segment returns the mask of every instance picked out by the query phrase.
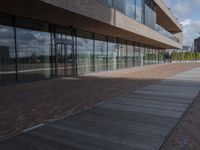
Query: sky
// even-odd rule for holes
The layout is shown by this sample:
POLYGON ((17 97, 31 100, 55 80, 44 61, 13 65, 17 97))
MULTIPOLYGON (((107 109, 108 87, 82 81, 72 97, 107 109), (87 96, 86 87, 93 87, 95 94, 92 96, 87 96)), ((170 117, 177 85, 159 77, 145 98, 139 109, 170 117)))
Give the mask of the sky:
POLYGON ((176 17, 177 17, 183 26, 184 40, 184 45, 187 46, 192 46, 193 42, 194 44, 194 39, 200 36, 200 0, 165 0, 168 7, 172 9, 171 10, 175 16, 176 17))

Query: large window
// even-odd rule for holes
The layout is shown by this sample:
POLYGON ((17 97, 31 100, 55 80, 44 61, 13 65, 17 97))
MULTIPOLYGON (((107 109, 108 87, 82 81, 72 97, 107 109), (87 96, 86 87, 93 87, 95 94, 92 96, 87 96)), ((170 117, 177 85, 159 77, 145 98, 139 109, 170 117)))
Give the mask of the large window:
POLYGON ((141 45, 140 48, 140 66, 143 66, 144 65, 144 61, 145 57, 144 59, 145 55, 144 57, 145 53, 144 55, 145 51, 144 53, 145 49, 144 51, 144 46, 141 45))
POLYGON ((126 15, 132 18, 133 19, 137 18, 136 17, 136 1, 138 0, 126 0, 126 8, 125 12, 126 10, 126 15))
POLYGON ((152 48, 149 48, 149 58, 148 56, 149 60, 149 64, 152 65, 153 63, 154 58, 152 48))
POLYGON ((107 40, 105 36, 96 34, 95 37, 95 71, 103 71, 107 70, 107 40))
POLYGON ((116 42, 117 41, 116 38, 111 38, 111 36, 108 40, 108 70, 112 70, 117 69, 117 54, 118 46, 116 42))
POLYGON ((16 26, 17 26, 16 30, 16 34, 18 59, 18 77, 19 81, 29 81, 34 80, 45 79, 50 77, 51 69, 50 65, 51 45, 51 34, 49 33, 48 24, 44 24, 42 23, 29 20, 28 21, 23 19, 17 19, 16 22, 16 26))
POLYGON ((148 65, 148 50, 147 46, 145 46, 144 51, 144 65, 148 65))
POLYGON ((156 13, 155 11, 156 7, 153 1, 151 0, 145 0, 145 25, 146 25, 152 28, 153 29, 155 29, 156 23, 156 13))
POLYGON ((140 49, 139 44, 135 44, 134 53, 134 66, 140 66, 140 49))
POLYGON ((0 84, 4 84, 11 83, 16 81, 16 63, 15 65, 16 59, 15 49, 14 34, 14 29, 12 26, 12 18, 10 17, 5 16, 1 15, 0 18, 0 84))
POLYGON ((160 63, 164 63, 164 52, 161 50, 159 50, 158 53, 158 62, 160 63))
POLYGON ((144 1, 142 0, 136 0, 136 20, 141 23, 143 23, 143 7, 144 1))
POLYGON ((125 14, 126 14, 126 0, 113 0, 113 2, 114 8, 115 8, 125 14))
POLYGON ((77 34, 77 66, 78 74, 82 74, 92 72, 93 70, 94 62, 93 57, 94 57, 93 53, 94 45, 93 37, 91 33, 89 33, 82 31, 78 31, 77 34))
POLYGON ((132 42, 128 42, 127 45, 127 67, 132 67, 133 66, 134 58, 134 53, 133 48, 134 50, 133 45, 133 43, 132 42))
POLYGON ((126 41, 124 40, 119 40, 118 49, 118 66, 119 70, 121 68, 126 68, 126 64, 127 52, 126 41))

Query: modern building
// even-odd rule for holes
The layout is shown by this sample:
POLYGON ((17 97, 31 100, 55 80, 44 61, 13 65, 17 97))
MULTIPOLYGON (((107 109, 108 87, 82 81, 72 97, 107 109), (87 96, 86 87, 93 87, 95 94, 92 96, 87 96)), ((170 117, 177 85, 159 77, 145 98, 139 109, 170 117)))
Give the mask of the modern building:
POLYGON ((200 37, 196 39, 194 41, 194 52, 200 52, 200 37))
POLYGON ((182 26, 173 15, 162 0, 13 0, 0 0, 0 51, 5 51, 5 46, 8 52, 2 52, 0 58, 5 61, 0 61, 0 84, 23 82, 29 81, 80 75, 95 72, 133 67, 138 66, 160 63, 164 62, 163 54, 166 49, 178 49, 182 48, 182 26))

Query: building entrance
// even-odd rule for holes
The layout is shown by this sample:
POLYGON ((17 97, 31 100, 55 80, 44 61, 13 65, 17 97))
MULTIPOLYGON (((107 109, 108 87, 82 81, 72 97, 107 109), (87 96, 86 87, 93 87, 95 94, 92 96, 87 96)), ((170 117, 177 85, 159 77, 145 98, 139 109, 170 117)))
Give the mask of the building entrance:
POLYGON ((59 77, 74 76, 76 71, 75 70, 75 59, 74 46, 74 42, 72 34, 71 36, 71 31, 67 29, 63 28, 58 28, 56 33, 55 44, 56 64, 56 76, 59 77))

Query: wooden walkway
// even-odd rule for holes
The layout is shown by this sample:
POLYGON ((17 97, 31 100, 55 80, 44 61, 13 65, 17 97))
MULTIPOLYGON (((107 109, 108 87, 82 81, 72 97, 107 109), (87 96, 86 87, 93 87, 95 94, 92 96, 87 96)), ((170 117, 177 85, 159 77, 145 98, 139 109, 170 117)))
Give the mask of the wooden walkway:
POLYGON ((130 91, 128 94, 113 98, 102 104, 96 106, 89 110, 44 126, 38 128, 27 132, 0 143, 0 150, 158 150, 170 132, 176 125, 182 115, 198 94, 200 90, 200 67, 159 82, 136 91, 130 91))

